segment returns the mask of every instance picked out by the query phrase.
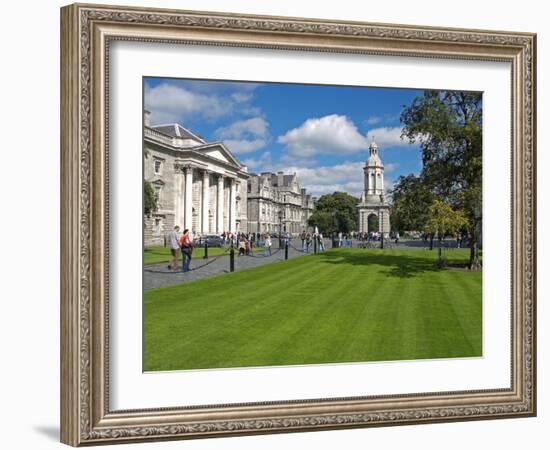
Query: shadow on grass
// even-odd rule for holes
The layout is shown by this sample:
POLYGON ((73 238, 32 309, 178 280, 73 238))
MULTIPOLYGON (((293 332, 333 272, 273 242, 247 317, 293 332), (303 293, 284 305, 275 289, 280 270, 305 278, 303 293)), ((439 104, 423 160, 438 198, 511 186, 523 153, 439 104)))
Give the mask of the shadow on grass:
POLYGON ((363 266, 373 265, 384 266, 388 266, 387 270, 383 272, 386 275, 399 278, 409 278, 425 272, 441 272, 447 269, 437 267, 436 262, 436 258, 431 256, 418 256, 414 255, 386 253, 382 250, 350 251, 332 250, 318 255, 325 263, 332 264, 347 264, 363 266))

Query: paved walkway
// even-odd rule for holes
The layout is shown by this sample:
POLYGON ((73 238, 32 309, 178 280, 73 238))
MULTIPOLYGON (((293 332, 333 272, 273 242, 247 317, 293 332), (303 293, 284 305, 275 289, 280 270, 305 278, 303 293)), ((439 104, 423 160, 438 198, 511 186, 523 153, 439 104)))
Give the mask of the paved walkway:
MULTIPOLYGON (((195 249, 195 257, 191 262, 191 271, 186 273, 180 272, 173 272, 167 268, 167 263, 163 263, 145 266, 143 274, 143 288, 146 290, 173 285, 204 278, 229 272, 229 252, 220 256, 203 259, 201 249, 195 249)), ((263 252, 257 252, 252 256, 238 256, 238 251, 235 252, 235 271, 238 271, 266 264, 284 260, 284 249, 273 248, 271 256, 263 256, 263 252)), ((288 255, 289 259, 309 255, 300 251, 301 244, 298 240, 296 248, 289 246, 289 250, 288 255)), ((310 252, 313 253, 313 247, 310 252)))
MULTIPOLYGON (((203 259, 203 249, 196 249, 194 258, 191 263, 191 271, 186 273, 178 272, 173 272, 167 268, 167 263, 163 263, 145 266, 143 274, 143 288, 146 290, 179 284, 229 272, 229 252, 219 256, 203 259)), ((254 256, 238 256, 238 252, 235 253, 235 271, 251 268, 266 264, 284 260, 284 249, 274 248, 271 256, 264 257, 262 252, 254 253, 254 256)), ((429 248, 429 242, 420 240, 410 241, 401 241, 396 245, 392 240, 386 245, 386 249, 416 249, 421 250, 429 248)), ((301 240, 294 240, 289 247, 289 259, 309 255, 300 251, 301 245, 301 240)), ((447 240, 444 244, 445 248, 456 248, 456 241, 447 240)), ((330 249, 332 244, 329 240, 325 240, 325 248, 330 249)), ((358 247, 358 243, 355 239, 352 244, 353 249, 358 247)), ((380 242, 373 242, 374 248, 379 248, 380 242)), ((434 248, 437 248, 437 242, 434 242, 434 248)), ((313 253, 313 247, 310 247, 311 253, 313 253)))

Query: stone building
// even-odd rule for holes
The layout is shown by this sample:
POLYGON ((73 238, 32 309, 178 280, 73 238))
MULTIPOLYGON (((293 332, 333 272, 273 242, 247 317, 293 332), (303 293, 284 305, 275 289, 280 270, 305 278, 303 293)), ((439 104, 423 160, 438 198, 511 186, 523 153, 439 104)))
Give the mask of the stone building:
POLYGON ((312 196, 306 193, 306 189, 300 187, 296 174, 286 175, 282 172, 275 173, 265 172, 259 175, 251 174, 248 180, 248 191, 247 195, 248 207, 248 231, 256 233, 279 233, 279 230, 296 235, 308 229, 308 220, 313 212, 314 206, 314 200, 312 196))
POLYGON ((390 206, 385 197, 384 180, 384 167, 378 153, 378 145, 373 141, 369 147, 369 156, 364 167, 364 191, 361 197, 361 201, 358 205, 359 215, 359 232, 365 232, 374 231, 383 232, 386 236, 390 231, 390 206), (378 230, 368 230, 368 217, 375 214, 378 218, 378 230))
POLYGON ((159 208, 149 216, 144 218, 144 247, 163 245, 166 235, 177 224, 183 229, 190 229, 195 236, 210 234, 220 234, 224 231, 238 232, 248 230, 247 219, 247 181, 249 177, 246 167, 241 164, 221 142, 208 143, 200 137, 178 124, 151 126, 149 122, 149 112, 144 112, 144 180, 150 182, 155 191, 159 208))

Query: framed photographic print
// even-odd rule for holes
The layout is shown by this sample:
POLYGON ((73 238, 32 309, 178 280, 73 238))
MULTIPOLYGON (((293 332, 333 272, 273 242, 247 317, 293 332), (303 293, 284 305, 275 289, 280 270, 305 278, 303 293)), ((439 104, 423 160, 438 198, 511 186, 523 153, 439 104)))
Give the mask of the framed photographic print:
POLYGON ((536 415, 535 282, 535 138, 536 36, 532 34, 136 8, 77 4, 61 8, 62 104, 62 331, 62 441, 73 446, 129 442, 529 416, 536 415))

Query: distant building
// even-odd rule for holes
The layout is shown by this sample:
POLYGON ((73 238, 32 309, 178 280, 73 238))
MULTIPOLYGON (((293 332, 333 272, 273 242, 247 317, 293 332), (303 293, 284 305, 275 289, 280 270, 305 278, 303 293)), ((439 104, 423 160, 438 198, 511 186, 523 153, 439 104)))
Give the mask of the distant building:
POLYGON ((376 143, 372 142, 369 147, 369 156, 364 167, 364 191, 361 197, 361 201, 358 205, 359 215, 359 232, 365 232, 373 231, 388 234, 390 233, 390 206, 385 197, 384 178, 384 167, 378 153, 378 147, 376 143), (378 218, 378 230, 368 230, 368 220, 370 215, 376 215, 378 218))
POLYGON ((306 189, 300 187, 296 173, 287 175, 282 172, 275 173, 265 172, 259 175, 251 174, 248 183, 247 201, 248 221, 248 231, 256 233, 279 233, 279 230, 296 235, 309 228, 308 221, 314 210, 314 200, 312 196, 306 193, 306 189))
POLYGON ((219 234, 225 231, 236 232, 248 230, 247 217, 247 181, 249 177, 246 166, 242 165, 221 142, 208 143, 200 137, 178 124, 151 126, 149 122, 149 112, 144 112, 144 180, 150 182, 155 191, 158 207, 149 217, 144 217, 144 247, 163 245, 166 235, 176 225, 191 230, 194 235, 219 234))

